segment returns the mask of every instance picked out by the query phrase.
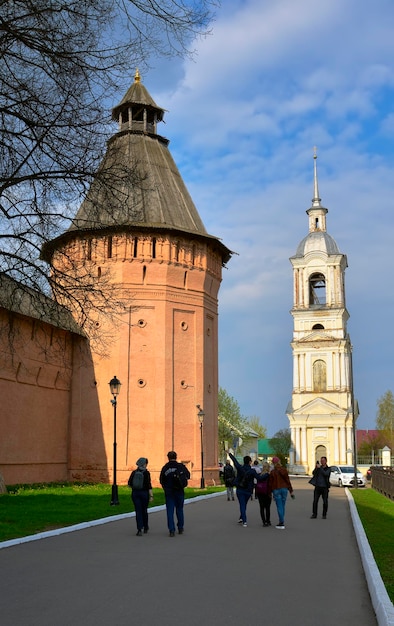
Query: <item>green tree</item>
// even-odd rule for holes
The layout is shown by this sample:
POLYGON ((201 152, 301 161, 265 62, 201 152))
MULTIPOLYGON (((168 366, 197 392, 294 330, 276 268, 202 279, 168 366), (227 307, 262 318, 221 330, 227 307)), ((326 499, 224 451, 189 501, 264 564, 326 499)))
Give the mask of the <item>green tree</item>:
POLYGON ((288 456, 291 445, 291 434, 290 429, 280 429, 270 440, 270 444, 276 455, 284 462, 288 456))
POLYGON ((393 450, 394 444, 393 432, 394 424, 394 395, 389 389, 377 402, 378 409, 376 417, 376 428, 382 432, 386 440, 390 442, 391 451, 393 450))
POLYGON ((247 423, 248 423, 251 430, 257 433, 259 439, 265 439, 267 436, 267 429, 266 427, 261 425, 259 418, 256 416, 252 416, 247 418, 247 423))
POLYGON ((233 447, 233 441, 241 438, 244 442, 247 438, 250 427, 246 419, 241 415, 241 411, 238 402, 231 396, 227 392, 224 388, 219 387, 218 398, 218 426, 219 458, 223 457, 226 446, 233 447))

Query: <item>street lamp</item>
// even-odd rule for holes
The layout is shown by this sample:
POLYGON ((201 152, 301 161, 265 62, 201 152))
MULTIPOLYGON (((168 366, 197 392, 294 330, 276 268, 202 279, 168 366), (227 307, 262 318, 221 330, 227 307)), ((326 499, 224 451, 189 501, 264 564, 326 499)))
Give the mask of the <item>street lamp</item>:
POLYGON ((113 459, 113 479, 111 500, 110 505, 119 505, 118 490, 116 479, 117 463, 116 446, 117 448, 116 439, 116 417, 117 401, 117 397, 120 391, 121 383, 117 377, 115 376, 109 383, 110 391, 113 396, 111 403, 114 409, 114 418, 113 459))
POLYGON ((204 468, 204 463, 203 440, 203 425, 205 414, 205 413, 202 408, 198 404, 197 407, 199 411, 197 415, 200 423, 200 428, 201 450, 201 483, 200 485, 201 489, 205 489, 204 468))

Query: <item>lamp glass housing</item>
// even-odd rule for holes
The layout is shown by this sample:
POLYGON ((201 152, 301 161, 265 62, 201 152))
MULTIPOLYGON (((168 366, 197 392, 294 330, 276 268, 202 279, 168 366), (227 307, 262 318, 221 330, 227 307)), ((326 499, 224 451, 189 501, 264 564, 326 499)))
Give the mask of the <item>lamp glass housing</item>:
POLYGON ((109 383, 111 393, 113 396, 117 396, 118 395, 120 391, 121 383, 119 379, 115 376, 114 377, 109 383))

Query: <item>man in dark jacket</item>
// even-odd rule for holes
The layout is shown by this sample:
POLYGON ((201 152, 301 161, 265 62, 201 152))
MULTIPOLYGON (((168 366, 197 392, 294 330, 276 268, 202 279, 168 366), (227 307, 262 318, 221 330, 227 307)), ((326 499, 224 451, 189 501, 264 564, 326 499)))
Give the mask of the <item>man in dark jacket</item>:
POLYGON ((330 483, 329 481, 331 470, 327 463, 327 458, 323 456, 320 461, 320 466, 318 462, 313 472, 313 477, 310 482, 314 485, 313 511, 311 519, 316 519, 317 517, 318 502, 321 495, 323 502, 323 507, 322 518, 326 519, 328 507, 328 498, 330 483))
POLYGON ((243 459, 243 465, 241 465, 233 454, 229 453, 229 455, 235 466, 237 471, 236 484, 236 493, 240 508, 240 517, 238 523, 243 525, 243 527, 247 527, 247 523, 246 510, 248 501, 252 495, 254 487, 254 479, 259 477, 258 473, 251 467, 251 462, 252 460, 250 456, 245 456, 243 459))
POLYGON ((180 472, 188 479, 190 479, 190 473, 184 464, 177 462, 177 454, 174 450, 167 453, 168 461, 163 467, 160 474, 160 483, 164 489, 166 505, 167 519, 168 528, 170 537, 175 537, 174 509, 176 513, 178 531, 181 535, 184 531, 184 490, 176 479, 176 475, 180 472))

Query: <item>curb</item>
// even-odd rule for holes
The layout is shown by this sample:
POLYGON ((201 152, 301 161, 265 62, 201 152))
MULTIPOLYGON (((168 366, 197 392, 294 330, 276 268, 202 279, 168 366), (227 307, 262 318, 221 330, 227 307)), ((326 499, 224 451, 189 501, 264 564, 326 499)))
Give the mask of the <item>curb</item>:
POLYGON ((348 499, 353 525, 366 578, 370 595, 379 626, 394 626, 394 606, 388 595, 375 561, 365 532, 360 520, 354 500, 348 488, 345 491, 348 499))

